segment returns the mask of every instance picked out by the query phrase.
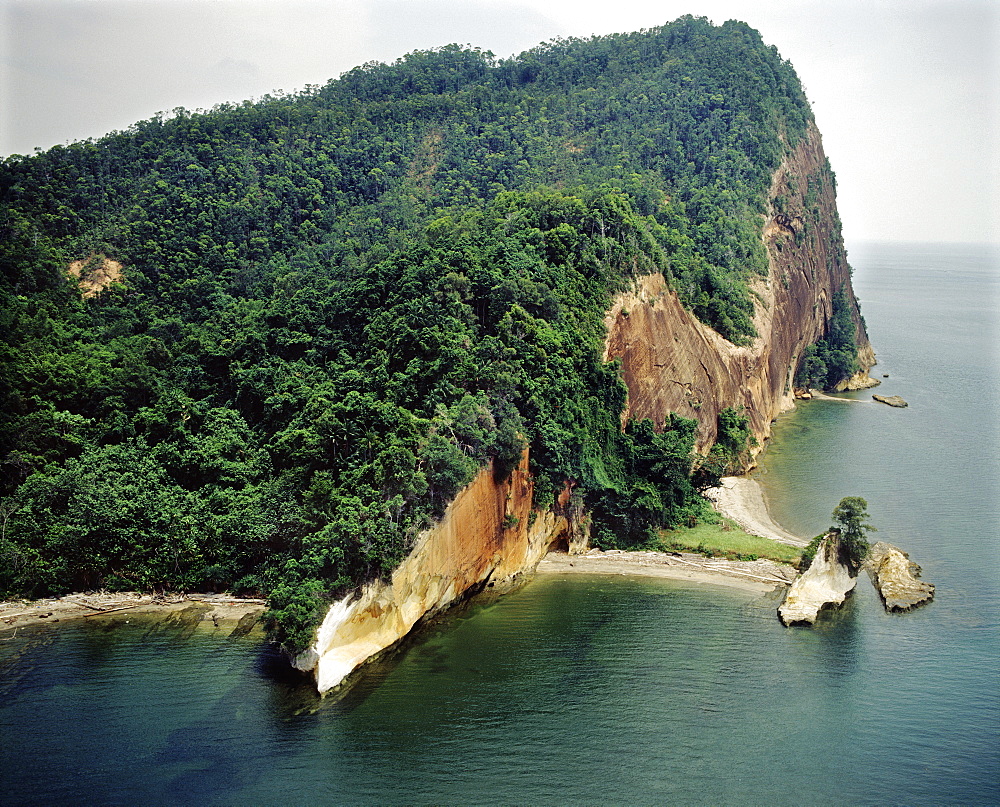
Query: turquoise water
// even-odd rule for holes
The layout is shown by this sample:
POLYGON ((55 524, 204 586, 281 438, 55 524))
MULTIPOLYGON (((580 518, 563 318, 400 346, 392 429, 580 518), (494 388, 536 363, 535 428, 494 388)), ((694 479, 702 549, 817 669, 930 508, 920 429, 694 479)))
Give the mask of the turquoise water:
POLYGON ((852 250, 857 288, 885 378, 882 392, 906 397, 910 408, 812 401, 780 420, 759 476, 778 521, 805 535, 828 526, 832 507, 845 495, 864 495, 879 536, 907 548, 939 589, 936 602, 912 614, 885 615, 866 580, 846 606, 811 629, 785 629, 776 621, 774 597, 709 586, 603 577, 539 578, 509 597, 467 605, 422 632, 391 658, 372 667, 342 702, 320 701, 285 671, 258 636, 229 641, 221 635, 160 628, 135 619, 41 629, 0 644, 0 804, 611 803, 748 804, 1000 803, 1000 540, 996 330, 998 273, 982 250, 892 246, 852 250))

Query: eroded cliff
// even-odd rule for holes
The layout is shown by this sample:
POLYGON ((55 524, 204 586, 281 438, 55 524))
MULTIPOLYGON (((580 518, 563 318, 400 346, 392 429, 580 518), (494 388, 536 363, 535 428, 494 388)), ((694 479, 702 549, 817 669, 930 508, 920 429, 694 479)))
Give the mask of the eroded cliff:
MULTIPOLYGON (((650 418, 660 427, 671 411, 699 422, 698 449, 709 450, 716 437, 718 412, 729 406, 744 410, 759 444, 769 435, 771 420, 793 404, 792 378, 804 350, 824 335, 832 314, 833 295, 843 287, 850 305, 863 372, 845 384, 863 384, 874 359, 853 293, 835 203, 834 180, 822 150, 820 135, 813 125, 774 173, 762 234, 768 257, 768 275, 754 279, 756 339, 747 347, 733 345, 683 307, 661 272, 637 278, 630 291, 618 295, 606 316, 607 334, 605 359, 618 359, 629 396, 622 420, 650 418)), ((406 635, 418 622, 486 585, 507 581, 534 567, 551 546, 586 542, 580 518, 571 518, 569 490, 559 497, 554 511, 533 509, 533 486, 526 455, 507 481, 497 481, 488 467, 451 503, 442 521, 422 535, 412 552, 387 582, 371 583, 361 592, 331 606, 312 649, 298 657, 297 666, 314 671, 320 692, 336 688, 357 667, 406 635)))
POLYGON ((792 380, 803 350, 823 336, 832 313, 832 296, 843 287, 851 309, 863 372, 844 383, 842 388, 867 386, 867 371, 875 361, 855 299, 835 203, 835 180, 827 162, 818 130, 811 124, 804 139, 788 154, 773 176, 766 221, 762 233, 768 256, 769 275, 753 279, 751 286, 756 298, 754 323, 759 335, 750 346, 736 347, 685 310, 661 273, 640 277, 629 292, 618 295, 607 317, 606 359, 619 359, 629 399, 623 418, 651 419, 660 427, 670 411, 699 421, 698 449, 708 450, 716 438, 718 412, 727 407, 743 408, 760 445, 769 436, 771 421, 781 412, 793 406, 792 380))
POLYGON ((585 538, 572 522, 565 496, 566 510, 557 506, 558 512, 533 510, 533 481, 528 469, 528 454, 526 450, 518 467, 503 481, 496 480, 491 467, 484 468, 451 503, 441 521, 422 534, 411 553, 387 581, 377 581, 331 607, 320 628, 314 646, 296 659, 296 667, 314 672, 320 693, 337 687, 357 667, 408 634, 418 622, 487 585, 507 583, 525 571, 533 568, 552 546, 571 550, 571 545, 585 538))

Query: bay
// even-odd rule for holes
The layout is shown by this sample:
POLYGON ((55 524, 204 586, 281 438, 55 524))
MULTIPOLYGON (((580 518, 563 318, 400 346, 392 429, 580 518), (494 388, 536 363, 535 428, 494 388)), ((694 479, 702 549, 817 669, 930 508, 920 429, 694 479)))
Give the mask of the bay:
POLYGON ((342 701, 320 700, 288 673, 258 634, 231 641, 215 630, 194 633, 124 616, 36 630, 0 644, 0 804, 574 803, 775 804, 997 803, 1000 799, 1000 545, 997 345, 998 275, 995 253, 977 246, 853 245, 856 287, 880 363, 873 375, 889 374, 878 391, 906 398, 907 410, 871 403, 870 391, 845 395, 855 403, 813 401, 780 418, 758 474, 776 520, 802 536, 820 533, 842 496, 863 495, 881 538, 906 548, 938 589, 934 603, 910 614, 886 614, 865 579, 843 609, 825 615, 814 629, 785 629, 776 621, 776 596, 668 581, 601 577, 538 577, 511 596, 472 602, 426 628, 386 660, 372 666, 342 701))

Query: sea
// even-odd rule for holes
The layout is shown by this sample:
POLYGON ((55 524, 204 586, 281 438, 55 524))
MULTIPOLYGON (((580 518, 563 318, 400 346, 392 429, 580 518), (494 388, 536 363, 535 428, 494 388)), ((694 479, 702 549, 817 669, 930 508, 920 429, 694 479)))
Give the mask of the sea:
POLYGON ((905 410, 872 402, 871 390, 806 402, 779 418, 757 473, 774 519, 793 532, 812 537, 831 524, 831 511, 844 495, 865 497, 876 537, 904 548, 936 587, 935 602, 907 614, 887 614, 865 576, 842 610, 825 612, 813 628, 784 628, 775 616, 780 597, 706 584, 607 576, 538 576, 508 596, 472 601, 423 628, 389 657, 368 667, 342 699, 320 699, 285 667, 259 633, 232 640, 222 631, 195 631, 134 615, 91 619, 17 633, 0 628, 0 805, 611 804, 911 805, 1000 803, 1000 338, 1000 267, 997 250, 978 245, 851 244, 854 283, 879 363, 873 370, 882 394, 903 396, 905 410))

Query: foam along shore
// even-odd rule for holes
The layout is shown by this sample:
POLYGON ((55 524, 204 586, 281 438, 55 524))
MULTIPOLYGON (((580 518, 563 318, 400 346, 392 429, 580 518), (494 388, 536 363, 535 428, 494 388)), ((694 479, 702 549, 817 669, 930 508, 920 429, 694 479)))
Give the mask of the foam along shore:
POLYGON ((806 547, 809 541, 792 534, 773 521, 768 512, 760 484, 754 479, 747 477, 723 477, 720 486, 706 491, 706 496, 713 501, 716 509, 723 515, 737 523, 743 530, 751 534, 795 547, 806 547))
POLYGON ((267 604, 263 599, 236 598, 230 595, 189 594, 157 595, 124 592, 114 593, 100 592, 87 594, 81 593, 40 600, 0 602, 0 641, 11 637, 10 629, 98 617, 102 615, 154 614, 161 613, 168 616, 175 613, 185 612, 186 621, 210 621, 214 627, 247 626, 246 633, 258 621, 267 604))
POLYGON ((712 558, 693 553, 608 550, 593 549, 585 553, 573 555, 562 552, 551 552, 542 559, 536 569, 536 574, 543 575, 565 574, 600 574, 657 577, 702 584, 720 585, 762 592, 771 591, 777 586, 789 586, 797 574, 793 567, 764 559, 752 561, 734 561, 712 558))
POLYGON ((839 397, 827 394, 819 390, 814 389, 810 389, 808 394, 814 399, 828 401, 837 403, 858 404, 870 404, 872 401, 856 398, 851 398, 839 397))

